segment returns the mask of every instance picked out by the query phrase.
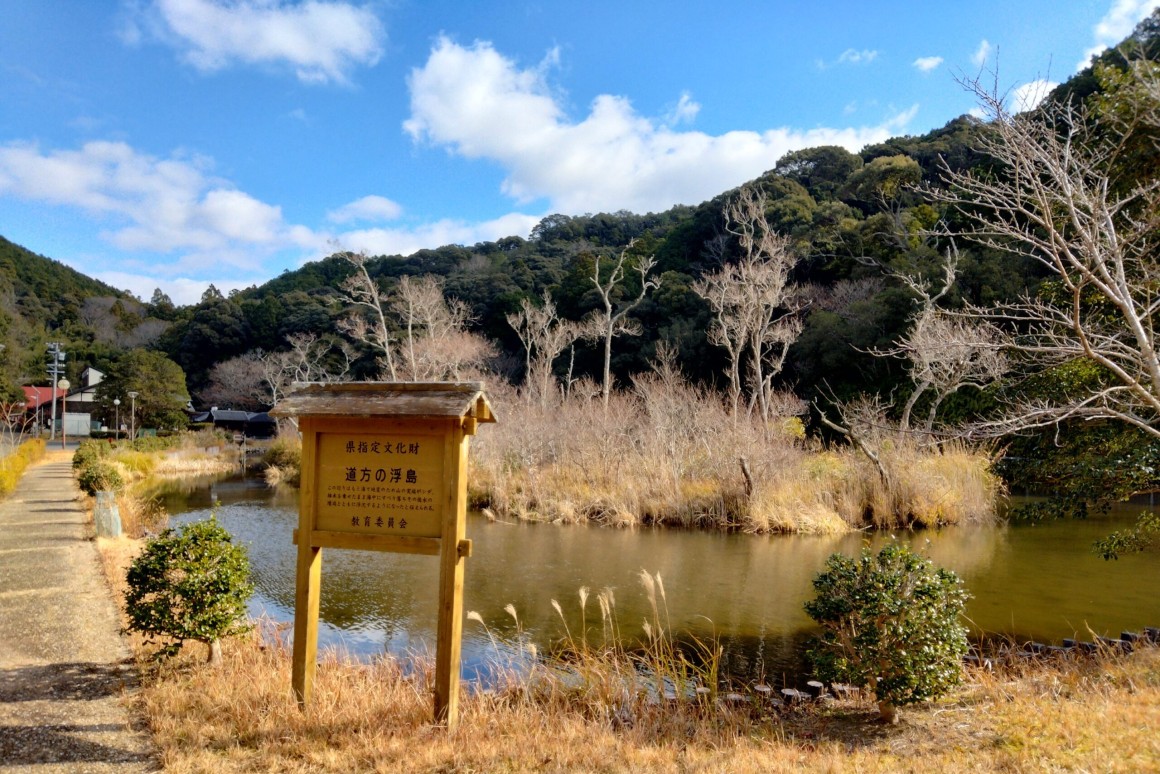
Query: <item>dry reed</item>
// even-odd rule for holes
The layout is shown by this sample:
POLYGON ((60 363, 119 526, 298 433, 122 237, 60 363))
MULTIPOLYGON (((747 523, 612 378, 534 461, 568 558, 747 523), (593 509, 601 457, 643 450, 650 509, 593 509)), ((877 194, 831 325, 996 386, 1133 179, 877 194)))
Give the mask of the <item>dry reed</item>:
POLYGON ((759 532, 837 533, 869 526, 884 528, 926 527, 994 521, 1002 491, 1000 480, 989 471, 989 454, 959 443, 926 450, 901 438, 883 450, 882 457, 892 476, 887 488, 874 465, 849 446, 825 448, 803 439, 800 422, 790 416, 765 425, 745 417, 730 417, 718 397, 664 373, 637 380, 634 392, 613 394, 607 407, 576 389, 572 398, 551 403, 529 400, 502 385, 490 392, 501 422, 483 429, 473 443, 471 498, 500 517, 559 522, 589 521, 624 526, 645 524, 714 527, 759 532))

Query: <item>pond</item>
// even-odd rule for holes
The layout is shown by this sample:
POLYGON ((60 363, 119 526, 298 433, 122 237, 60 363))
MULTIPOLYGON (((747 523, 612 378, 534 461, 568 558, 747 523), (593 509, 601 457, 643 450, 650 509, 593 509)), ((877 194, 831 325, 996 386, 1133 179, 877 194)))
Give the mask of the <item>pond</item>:
MULTIPOLYGON (((513 605, 519 619, 519 633, 542 648, 567 636, 564 624, 551 602, 558 600, 573 638, 587 629, 590 642, 601 641, 601 619, 596 593, 613 589, 617 624, 624 639, 641 638, 643 621, 654 617, 640 579, 641 570, 661 576, 670 629, 679 636, 717 637, 725 650, 723 669, 734 678, 792 684, 803 676, 803 644, 813 632, 801 605, 813 595, 811 581, 833 551, 855 555, 866 540, 876 545, 890 536, 855 534, 838 537, 768 536, 652 529, 628 530, 587 526, 491 522, 479 514, 470 514, 467 529, 475 549, 466 566, 465 610, 479 612, 488 629, 471 620, 464 623, 463 672, 469 678, 510 657, 518 628, 504 607, 513 605), (583 622, 579 597, 582 586, 592 590, 583 622)), ((1120 631, 1160 625, 1160 578, 1154 554, 1135 555, 1107 562, 1090 551, 1093 540, 1128 522, 1148 503, 1121 506, 1109 518, 952 529, 898 534, 938 564, 956 570, 973 596, 967 611, 975 633, 1001 634, 1021 643, 1031 639, 1058 643, 1064 637, 1118 636, 1120 631)), ((439 560, 430 557, 328 549, 324 551, 319 644, 363 658, 385 651, 398 655, 434 652, 439 560)), ((163 501, 176 522, 207 518, 218 501, 217 518, 249 549, 257 590, 250 612, 279 621, 293 621, 295 551, 290 536, 298 521, 295 493, 276 493, 257 478, 233 478, 166 494, 163 501)))

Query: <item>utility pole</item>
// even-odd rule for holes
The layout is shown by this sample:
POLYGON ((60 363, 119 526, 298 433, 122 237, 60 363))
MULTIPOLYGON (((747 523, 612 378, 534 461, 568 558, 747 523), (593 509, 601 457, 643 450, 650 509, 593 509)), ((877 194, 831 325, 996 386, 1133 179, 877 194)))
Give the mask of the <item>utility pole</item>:
POLYGON ((136 440, 136 429, 135 425, 136 419, 135 404, 135 400, 139 393, 136 391, 129 391, 128 394, 131 399, 131 425, 130 440, 136 440))
MULTIPOLYGON (((63 376, 66 355, 59 342, 49 342, 47 349, 48 360, 47 371, 51 379, 51 388, 53 392, 51 403, 51 428, 50 441, 55 439, 57 413, 56 404, 56 392, 59 379, 63 376)), ((63 427, 63 405, 62 407, 62 429, 63 427)))

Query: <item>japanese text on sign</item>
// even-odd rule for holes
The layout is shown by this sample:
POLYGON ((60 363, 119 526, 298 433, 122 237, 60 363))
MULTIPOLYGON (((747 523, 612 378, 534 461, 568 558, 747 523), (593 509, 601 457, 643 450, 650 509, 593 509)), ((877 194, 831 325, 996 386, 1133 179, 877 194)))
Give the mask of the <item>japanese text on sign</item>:
POLYGON ((423 537, 439 537, 442 529, 442 509, 444 442, 443 436, 423 435, 355 435, 322 433, 319 438, 318 455, 317 528, 323 530, 423 537))

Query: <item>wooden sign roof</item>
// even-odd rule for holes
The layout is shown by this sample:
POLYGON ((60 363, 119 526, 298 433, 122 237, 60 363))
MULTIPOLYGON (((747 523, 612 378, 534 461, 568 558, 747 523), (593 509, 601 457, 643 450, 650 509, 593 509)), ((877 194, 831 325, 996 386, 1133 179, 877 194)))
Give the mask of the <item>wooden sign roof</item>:
POLYGON ((371 417, 396 416, 422 418, 473 417, 479 422, 496 422, 495 416, 479 382, 347 382, 343 383, 296 383, 289 394, 269 414, 280 417, 325 416, 348 416, 371 417))

